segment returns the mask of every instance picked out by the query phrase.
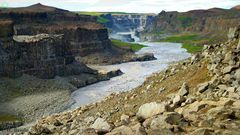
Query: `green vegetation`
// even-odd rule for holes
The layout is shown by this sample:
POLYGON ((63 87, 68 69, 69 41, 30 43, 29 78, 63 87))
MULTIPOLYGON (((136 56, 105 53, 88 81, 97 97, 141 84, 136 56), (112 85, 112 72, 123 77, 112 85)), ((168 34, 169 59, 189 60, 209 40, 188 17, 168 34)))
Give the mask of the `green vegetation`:
POLYGON ((103 14, 104 13, 98 12, 76 12, 79 14, 86 15, 95 16, 99 16, 103 14))
POLYGON ((13 115, 7 114, 0 114, 0 122, 7 122, 16 121, 20 121, 22 120, 13 115))
POLYGON ((190 35, 180 35, 168 37, 164 39, 163 38, 164 42, 173 42, 182 43, 188 41, 192 41, 200 39, 199 38, 199 36, 194 34, 190 35))
POLYGON ((190 53, 195 53, 201 51, 203 46, 201 45, 197 45, 198 42, 202 40, 203 40, 203 38, 197 35, 193 34, 189 35, 189 34, 187 35, 180 35, 168 37, 162 40, 159 41, 164 42, 171 42, 180 43, 184 44, 182 46, 182 48, 184 48, 190 53))
POLYGON ((133 51, 137 51, 144 47, 147 47, 145 45, 137 44, 138 43, 133 43, 123 42, 119 40, 111 39, 113 40, 111 40, 114 45, 119 47, 122 48, 132 49, 133 51))
POLYGON ((101 16, 98 16, 97 21, 97 22, 101 23, 105 23, 109 22, 109 20, 101 16))
POLYGON ((183 42, 182 48, 185 48, 189 53, 193 53, 200 52, 202 50, 203 46, 201 45, 195 45, 184 43, 183 42))
POLYGON ((100 16, 104 14, 103 12, 77 12, 78 14, 85 15, 96 16, 97 18, 97 22, 100 23, 106 23, 110 21, 108 19, 103 17, 104 16, 100 16))

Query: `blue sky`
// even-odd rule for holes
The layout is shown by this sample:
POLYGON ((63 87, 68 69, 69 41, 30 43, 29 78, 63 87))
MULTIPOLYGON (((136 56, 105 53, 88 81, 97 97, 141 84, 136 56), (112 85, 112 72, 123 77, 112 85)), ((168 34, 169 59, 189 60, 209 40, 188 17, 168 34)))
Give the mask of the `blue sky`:
POLYGON ((40 3, 65 9, 73 11, 111 11, 128 12, 149 13, 158 13, 162 11, 162 10, 169 11, 179 11, 181 12, 196 9, 206 9, 214 7, 226 8, 230 8, 236 5, 240 5, 240 0, 0 0, 0 5, 2 6, 15 7, 19 7, 31 5, 36 3, 40 3))

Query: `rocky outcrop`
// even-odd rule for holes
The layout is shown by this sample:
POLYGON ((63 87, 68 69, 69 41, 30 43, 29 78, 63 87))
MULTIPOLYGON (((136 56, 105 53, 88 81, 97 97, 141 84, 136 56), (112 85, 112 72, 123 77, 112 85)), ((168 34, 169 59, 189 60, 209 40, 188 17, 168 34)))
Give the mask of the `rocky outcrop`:
POLYGON ((216 8, 212 8, 214 9, 204 10, 194 10, 186 12, 181 13, 179 12, 167 12, 163 11, 157 15, 152 24, 147 27, 146 28, 141 34, 141 38, 146 40, 151 39, 158 40, 156 39, 162 38, 170 34, 171 34, 193 33, 205 36, 210 37, 219 41, 224 41, 222 40, 226 39, 225 33, 227 33, 229 28, 238 25, 239 21, 240 13, 238 10, 230 9, 231 10, 216 8))
MULTIPOLYGON (((239 37, 235 37, 224 43, 205 46, 203 51, 189 59, 175 64, 165 71, 161 73, 155 74, 141 86, 133 91, 116 94, 112 94, 100 102, 81 107, 71 112, 67 112, 47 117, 42 119, 28 131, 32 134, 42 134, 46 133, 57 134, 69 134, 74 131, 80 133, 85 133, 91 129, 91 134, 143 134, 193 134, 239 134, 239 126, 240 114, 239 101, 240 97, 239 67, 240 62, 239 55, 240 48, 239 37), (53 124, 57 121, 62 124, 53 124), (91 117, 90 122, 88 117, 91 117)), ((239 35, 240 32, 238 28, 233 35, 239 35)))
POLYGON ((1 59, 2 62, 0 70, 0 75, 5 76, 15 77, 20 76, 23 74, 27 74, 36 76, 40 78, 52 78, 56 76, 56 75, 61 76, 74 75, 82 73, 94 73, 94 70, 87 68, 84 64, 78 63, 74 60, 74 57, 66 45, 63 40, 63 35, 59 35, 39 34, 40 35, 29 36, 25 35, 17 36, 13 36, 13 40, 11 44, 3 49, 2 48, 1 59))
POLYGON ((9 76, 19 76, 22 74, 28 74, 43 78, 52 78, 58 75, 62 76, 75 75, 81 73, 93 73, 96 72, 83 65, 89 63, 93 64, 96 63, 106 63, 110 59, 114 62, 114 58, 119 59, 123 55, 133 53, 129 50, 124 50, 114 47, 108 37, 108 31, 100 24, 96 23, 96 17, 80 15, 64 10, 52 7, 45 6, 40 4, 36 4, 25 8, 15 8, 0 10, 0 27, 1 25, 0 34, 1 54, 1 60, 3 63, 0 67, 0 75, 9 76))

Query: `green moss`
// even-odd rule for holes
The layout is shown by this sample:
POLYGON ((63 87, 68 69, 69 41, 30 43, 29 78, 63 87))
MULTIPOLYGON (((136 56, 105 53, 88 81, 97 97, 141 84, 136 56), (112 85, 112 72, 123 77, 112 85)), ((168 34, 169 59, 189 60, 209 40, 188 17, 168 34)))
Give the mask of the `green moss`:
POLYGON ((119 47, 122 48, 132 49, 133 51, 137 51, 143 48, 143 47, 147 47, 145 45, 137 44, 138 43, 133 43, 123 42, 119 40, 115 40, 113 39, 111 40, 114 45, 119 47))
POLYGON ((195 53, 201 51, 203 46, 201 45, 197 45, 197 43, 205 39, 199 36, 200 35, 192 34, 188 34, 186 35, 180 35, 168 37, 159 41, 164 42, 168 42, 183 43, 182 48, 184 48, 190 53, 195 53))

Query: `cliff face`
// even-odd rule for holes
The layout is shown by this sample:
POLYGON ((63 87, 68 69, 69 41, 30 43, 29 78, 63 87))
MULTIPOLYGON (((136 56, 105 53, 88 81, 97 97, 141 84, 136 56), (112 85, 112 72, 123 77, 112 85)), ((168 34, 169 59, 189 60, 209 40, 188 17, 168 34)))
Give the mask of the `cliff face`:
POLYGON ((138 31, 142 31, 146 26, 151 24, 154 17, 154 15, 149 14, 107 14, 103 16, 105 17, 103 18, 107 18, 109 21, 105 24, 106 26, 107 27, 113 30, 113 32, 125 32, 137 30, 138 31))
POLYGON ((106 27, 110 29, 110 37, 114 39, 118 39, 126 42, 130 42, 134 41, 134 36, 135 36, 140 32, 144 30, 145 28, 146 27, 152 23, 155 15, 153 14, 106 14, 102 15, 102 17, 107 19, 108 21, 105 23, 104 24, 106 27))
POLYGON ((1 62, 0 71, 0 75, 5 76, 15 77, 20 76, 23 74, 27 74, 36 76, 40 78, 52 78, 57 75, 62 76, 79 74, 85 72, 93 73, 93 71, 88 68, 83 64, 74 62, 74 58, 69 49, 64 42, 63 35, 59 35, 39 34, 40 35, 28 36, 14 36, 12 41, 10 41, 11 43, 5 46, 1 45, 1 51, 0 58, 1 62))
POLYGON ((113 57, 124 53, 112 47, 111 41, 108 38, 108 31, 100 24, 96 23, 96 17, 75 14, 68 11, 46 6, 39 4, 37 4, 29 7, 23 8, 0 9, 0 36, 1 50, 0 59, 2 62, 0 69, 0 75, 9 76, 18 76, 24 73, 36 76, 42 78, 51 78, 57 75, 72 75, 84 72, 94 72, 81 63, 84 58, 84 62, 89 63, 88 58, 95 54, 102 54, 97 58, 100 59, 102 55, 113 57), (80 67, 78 68, 71 69, 73 65, 80 67))
POLYGON ((152 24, 146 28, 142 35, 152 34, 152 35, 167 34, 193 33, 197 33, 205 35, 215 36, 221 39, 221 38, 225 38, 225 33, 227 33, 228 29, 231 27, 238 25, 238 24, 240 20, 240 13, 239 11, 234 9, 228 10, 216 8, 212 8, 214 9, 204 10, 195 10, 187 12, 180 13, 178 12, 167 12, 163 11, 157 16, 152 24))

